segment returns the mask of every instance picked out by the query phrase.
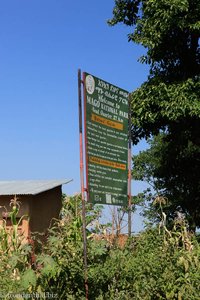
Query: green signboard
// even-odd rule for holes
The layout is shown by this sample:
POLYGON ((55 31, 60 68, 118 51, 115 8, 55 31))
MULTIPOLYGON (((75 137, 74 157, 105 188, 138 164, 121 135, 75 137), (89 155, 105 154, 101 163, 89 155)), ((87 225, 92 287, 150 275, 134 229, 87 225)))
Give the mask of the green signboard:
POLYGON ((128 92, 105 81, 84 72, 84 98, 85 120, 86 152, 86 167, 87 187, 89 198, 89 202, 102 204, 123 205, 127 205, 128 163, 128 111, 129 107, 128 98, 129 93, 128 92))

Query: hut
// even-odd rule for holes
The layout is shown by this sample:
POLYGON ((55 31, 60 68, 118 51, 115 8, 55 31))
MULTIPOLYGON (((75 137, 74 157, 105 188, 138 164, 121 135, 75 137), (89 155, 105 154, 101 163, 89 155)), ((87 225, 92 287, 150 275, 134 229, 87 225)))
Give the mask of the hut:
POLYGON ((71 180, 62 179, 64 180, 36 180, 14 181, 0 181, 0 225, 5 222, 8 229, 11 225, 11 221, 9 217, 9 211, 11 211, 11 207, 10 204, 13 199, 17 199, 19 206, 19 211, 17 216, 17 220, 21 221, 19 225, 19 231, 22 232, 25 238, 28 238, 29 232, 34 232, 45 233, 48 228, 49 228, 52 218, 58 218, 62 205, 62 185, 70 182, 71 180), (20 217, 25 216, 22 218, 20 217))

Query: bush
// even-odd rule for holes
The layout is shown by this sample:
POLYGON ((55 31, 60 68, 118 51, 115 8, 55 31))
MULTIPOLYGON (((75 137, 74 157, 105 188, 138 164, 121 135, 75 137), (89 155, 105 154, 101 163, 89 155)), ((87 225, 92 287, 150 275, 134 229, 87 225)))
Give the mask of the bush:
MULTIPOLYGON (((173 230, 168 230, 164 225, 162 229, 153 227, 147 229, 136 236, 129 238, 125 246, 120 248, 116 243, 111 244, 101 236, 101 226, 96 229, 91 226, 91 222, 99 218, 100 208, 94 209, 88 207, 86 218, 89 230, 87 231, 88 241, 88 268, 87 273, 89 289, 89 299, 106 300, 125 300, 129 299, 144 300, 172 299, 183 300, 200 299, 200 251, 199 238, 189 233, 184 220, 175 223, 173 230), (94 239, 91 231, 99 232, 101 239, 94 239)), ((36 255, 36 262, 33 269, 30 262, 30 246, 18 244, 15 249, 7 245, 3 250, 5 231, 1 230, 1 252, 0 267, 2 278, 0 285, 0 290, 5 293, 5 300, 7 292, 20 293, 39 293, 42 299, 47 299, 50 294, 59 299, 85 299, 85 293, 83 263, 83 251, 81 205, 80 196, 66 198, 64 202, 61 220, 57 220, 49 231, 47 242, 36 255)))

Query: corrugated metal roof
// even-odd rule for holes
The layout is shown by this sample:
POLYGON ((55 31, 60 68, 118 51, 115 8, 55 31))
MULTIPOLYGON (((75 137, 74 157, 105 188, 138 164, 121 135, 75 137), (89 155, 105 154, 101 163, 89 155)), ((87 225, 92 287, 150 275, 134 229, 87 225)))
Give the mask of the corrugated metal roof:
POLYGON ((6 181, 0 181, 0 195, 35 195, 40 193, 54 188, 61 185, 69 183, 69 182, 73 180, 61 179, 63 180, 26 180, 6 181))

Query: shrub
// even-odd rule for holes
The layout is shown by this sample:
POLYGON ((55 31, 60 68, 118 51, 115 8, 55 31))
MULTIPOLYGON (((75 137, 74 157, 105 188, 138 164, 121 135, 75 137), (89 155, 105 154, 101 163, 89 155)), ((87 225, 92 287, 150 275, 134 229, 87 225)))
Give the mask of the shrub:
MULTIPOLYGON (((124 247, 119 247, 117 243, 109 243, 107 239, 103 237, 100 224, 94 229, 93 221, 98 219, 100 212, 99 208, 87 207, 87 214, 86 218, 88 227, 87 233, 88 267, 87 273, 89 288, 89 299, 106 300, 126 300, 130 299, 143 300, 158 300, 162 299, 173 300, 194 300, 200 299, 200 251, 199 238, 189 233, 184 220, 176 220, 171 231, 164 226, 160 228, 156 226, 147 229, 139 234, 128 239, 124 247), (93 238, 97 233, 101 234, 99 239, 93 238), (96 231, 95 235, 91 234, 96 231)), ((46 243, 41 247, 36 255, 36 264, 32 266, 29 259, 31 250, 30 245, 23 245, 17 242, 16 247, 9 246, 7 233, 4 226, 0 229, 0 236, 1 241, 0 246, 1 255, 0 262, 0 269, 2 276, 0 287, 1 292, 8 298, 8 293, 38 293, 41 299, 47 299, 49 295, 59 299, 85 299, 85 294, 83 262, 82 220, 81 211, 81 201, 79 196, 66 198, 63 205, 62 218, 56 221, 50 230, 46 243)))

